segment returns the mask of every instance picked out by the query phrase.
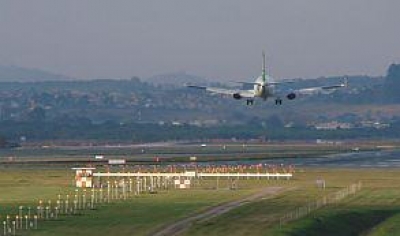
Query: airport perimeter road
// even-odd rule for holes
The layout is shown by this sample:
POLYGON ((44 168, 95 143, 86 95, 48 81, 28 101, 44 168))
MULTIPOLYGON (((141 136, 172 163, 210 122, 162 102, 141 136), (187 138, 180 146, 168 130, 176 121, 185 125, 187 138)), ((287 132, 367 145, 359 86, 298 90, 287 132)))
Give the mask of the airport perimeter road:
POLYGON ((183 219, 165 227, 151 235, 156 236, 165 236, 178 235, 188 229, 195 222, 200 222, 223 214, 233 209, 251 202, 261 199, 271 198, 277 194, 283 191, 285 189, 282 187, 268 187, 257 193, 242 199, 237 200, 213 207, 205 211, 193 216, 183 219))

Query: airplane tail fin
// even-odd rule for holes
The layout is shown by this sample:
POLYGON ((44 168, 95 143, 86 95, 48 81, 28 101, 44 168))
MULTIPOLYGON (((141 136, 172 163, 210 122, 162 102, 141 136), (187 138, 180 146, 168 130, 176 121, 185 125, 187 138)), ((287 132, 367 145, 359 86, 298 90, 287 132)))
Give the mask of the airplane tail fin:
POLYGON ((263 62, 262 67, 262 80, 265 84, 266 82, 266 76, 265 61, 265 53, 266 52, 262 51, 263 62))
POLYGON ((343 83, 343 87, 348 87, 348 77, 346 76, 345 75, 343 83))

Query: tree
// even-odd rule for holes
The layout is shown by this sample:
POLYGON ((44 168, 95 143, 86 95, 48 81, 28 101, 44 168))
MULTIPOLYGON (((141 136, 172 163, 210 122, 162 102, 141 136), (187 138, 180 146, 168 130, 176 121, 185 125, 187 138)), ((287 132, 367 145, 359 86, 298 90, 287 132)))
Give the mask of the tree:
POLYGON ((267 126, 275 128, 282 128, 284 125, 283 121, 281 119, 278 115, 275 114, 268 117, 267 122, 267 126))
POLYGON ((400 102, 400 94, 398 91, 400 87, 400 64, 391 64, 388 69, 385 81, 384 87, 388 101, 393 102, 400 102))
POLYGON ((0 136, 0 147, 5 147, 7 143, 6 139, 0 136))
POLYGON ((29 112, 27 116, 29 121, 38 122, 44 122, 46 117, 46 112, 43 108, 39 107, 35 107, 29 112))

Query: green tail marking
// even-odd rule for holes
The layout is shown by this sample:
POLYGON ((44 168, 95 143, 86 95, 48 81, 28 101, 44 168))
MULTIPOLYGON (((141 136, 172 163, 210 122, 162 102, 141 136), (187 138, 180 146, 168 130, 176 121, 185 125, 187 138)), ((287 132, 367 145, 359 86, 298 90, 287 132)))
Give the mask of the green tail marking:
POLYGON ((263 58, 262 71, 262 80, 265 84, 266 80, 266 76, 265 63, 265 53, 263 50, 262 54, 263 58))

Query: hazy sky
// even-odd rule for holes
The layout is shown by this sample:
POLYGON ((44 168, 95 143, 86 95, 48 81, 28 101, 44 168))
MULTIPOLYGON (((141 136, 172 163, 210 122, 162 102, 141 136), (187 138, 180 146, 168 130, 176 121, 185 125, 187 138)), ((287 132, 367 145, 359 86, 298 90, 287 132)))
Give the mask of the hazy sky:
POLYGON ((266 50, 268 70, 273 77, 278 78, 312 77, 353 74, 384 75, 388 64, 396 62, 400 64, 400 0, 207 0, 161 0, 157 1, 147 0, 108 1, 98 0, 38 0, 32 1, 0 0, 0 64, 37 68, 79 78, 129 78, 135 75, 146 78, 153 75, 181 71, 217 79, 236 79, 251 78, 260 74, 261 64, 261 50, 266 50))

